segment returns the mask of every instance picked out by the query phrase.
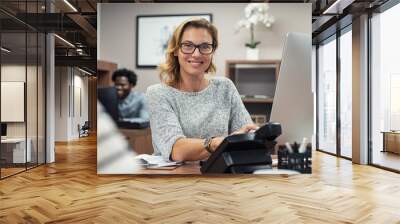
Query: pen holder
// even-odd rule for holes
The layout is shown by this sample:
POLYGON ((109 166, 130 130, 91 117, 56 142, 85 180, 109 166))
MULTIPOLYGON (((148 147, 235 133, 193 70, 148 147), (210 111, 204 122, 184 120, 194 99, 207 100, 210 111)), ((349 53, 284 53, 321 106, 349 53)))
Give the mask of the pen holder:
POLYGON ((291 144, 292 150, 292 152, 289 151, 286 146, 282 145, 279 146, 278 153, 278 169, 287 169, 299 171, 301 173, 311 174, 311 167, 312 163, 311 159, 312 155, 311 144, 307 144, 305 152, 299 152, 299 144, 295 143, 291 144))

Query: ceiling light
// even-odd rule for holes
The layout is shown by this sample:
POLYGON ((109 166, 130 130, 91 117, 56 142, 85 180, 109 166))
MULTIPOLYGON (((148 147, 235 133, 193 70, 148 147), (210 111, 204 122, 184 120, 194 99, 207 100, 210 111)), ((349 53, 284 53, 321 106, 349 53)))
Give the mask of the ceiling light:
POLYGON ((89 72, 78 67, 78 71, 79 70, 84 73, 90 76, 93 75, 93 74, 89 72))
POLYGON ((354 2, 356 0, 337 0, 327 8, 322 14, 339 14, 343 13, 343 9, 344 9, 354 2))
POLYGON ((69 0, 64 0, 64 1, 74 12, 78 12, 78 10, 69 2, 67 1, 69 0))
POLYGON ((1 51, 3 51, 7 53, 10 53, 12 51, 4 47, 1 47, 1 51))
POLYGON ((77 48, 76 51, 78 55, 83 55, 84 54, 83 49, 79 48, 77 48))
POLYGON ((75 48, 75 45, 74 45, 65 39, 60 36, 56 34, 53 35, 68 45, 74 48, 75 48))

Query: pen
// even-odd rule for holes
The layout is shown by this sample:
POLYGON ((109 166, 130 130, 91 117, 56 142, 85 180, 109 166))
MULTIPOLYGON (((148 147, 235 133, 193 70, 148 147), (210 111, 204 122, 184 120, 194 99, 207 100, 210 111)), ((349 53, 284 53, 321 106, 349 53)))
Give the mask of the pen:
POLYGON ((303 138, 302 144, 300 146, 298 151, 300 152, 298 153, 304 153, 306 150, 306 146, 307 138, 303 138))
POLYGON ((290 144, 288 143, 290 142, 286 142, 285 144, 287 149, 288 149, 289 153, 293 153, 293 150, 290 144))

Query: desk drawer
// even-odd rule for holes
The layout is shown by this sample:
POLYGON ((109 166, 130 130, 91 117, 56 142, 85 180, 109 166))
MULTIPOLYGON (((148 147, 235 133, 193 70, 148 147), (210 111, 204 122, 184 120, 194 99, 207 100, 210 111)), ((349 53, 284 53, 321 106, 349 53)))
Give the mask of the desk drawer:
POLYGON ((400 133, 385 133, 385 151, 391 152, 395 153, 400 154, 400 133))

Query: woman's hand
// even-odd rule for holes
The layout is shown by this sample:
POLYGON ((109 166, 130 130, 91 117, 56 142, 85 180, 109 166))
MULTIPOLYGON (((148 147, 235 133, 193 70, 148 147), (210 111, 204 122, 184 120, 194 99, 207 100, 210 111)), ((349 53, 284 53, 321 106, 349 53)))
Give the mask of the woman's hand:
POLYGON ((211 151, 213 151, 214 152, 222 142, 224 139, 224 137, 220 136, 222 137, 215 137, 211 139, 210 147, 211 151))
MULTIPOLYGON (((247 133, 254 130, 254 131, 258 129, 259 128, 257 125, 253 124, 247 124, 249 125, 244 125, 243 127, 236 131, 231 134, 231 135, 247 133)), ((211 138, 210 149, 214 152, 223 141, 225 137, 219 136, 221 137, 214 137, 212 140, 211 138)))
POLYGON ((253 124, 246 124, 248 125, 244 125, 243 127, 236 131, 231 134, 232 135, 241 134, 248 133, 248 132, 257 130, 259 127, 257 125, 253 124))

